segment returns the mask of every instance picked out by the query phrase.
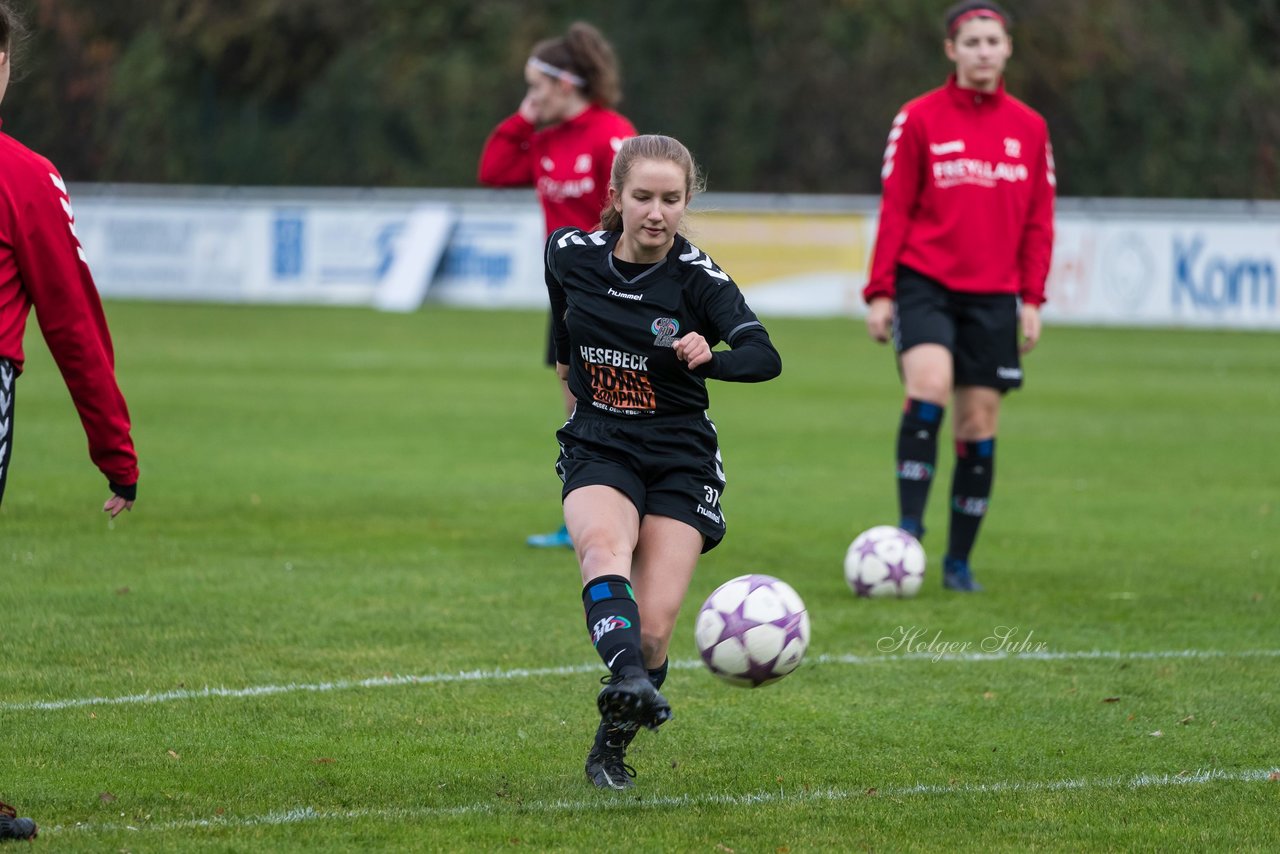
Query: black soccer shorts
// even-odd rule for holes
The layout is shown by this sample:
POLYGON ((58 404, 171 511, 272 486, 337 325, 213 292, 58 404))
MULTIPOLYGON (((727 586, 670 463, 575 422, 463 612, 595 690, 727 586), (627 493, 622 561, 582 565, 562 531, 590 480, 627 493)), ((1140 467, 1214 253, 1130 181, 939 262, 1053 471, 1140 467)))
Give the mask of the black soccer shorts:
POLYGON ((896 284, 893 342, 896 352, 900 354, 917 345, 930 343, 943 345, 952 353, 954 365, 954 381, 957 386, 981 386, 1004 391, 1021 387, 1023 380, 1018 343, 1018 319, 1017 298, 1011 294, 973 294, 953 291, 909 268, 899 267, 896 284))
POLYGON ((704 413, 652 417, 631 420, 579 410, 557 433, 561 451, 555 468, 563 481, 562 498, 574 490, 588 485, 607 485, 620 490, 633 502, 642 518, 648 514, 667 516, 690 525, 703 534, 703 554, 721 542, 727 529, 720 503, 725 483, 715 426, 704 413))

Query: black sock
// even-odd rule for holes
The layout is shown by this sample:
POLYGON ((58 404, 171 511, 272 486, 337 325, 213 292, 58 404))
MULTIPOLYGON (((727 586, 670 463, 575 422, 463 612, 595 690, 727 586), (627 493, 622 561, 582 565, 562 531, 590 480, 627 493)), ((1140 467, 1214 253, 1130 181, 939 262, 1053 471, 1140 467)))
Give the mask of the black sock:
POLYGON ((596 578, 584 586, 582 593, 588 631, 599 655, 613 674, 618 675, 625 666, 645 670, 640 641, 640 621, 638 607, 628 580, 619 575, 609 575, 596 578))
POLYGON ((987 511, 994 478, 995 442, 994 438, 971 442, 956 441, 956 462, 952 480, 950 529, 947 558, 967 561, 976 539, 982 521, 987 511))
POLYGON ((897 443, 897 474, 900 520, 902 526, 918 536, 923 534, 923 519, 927 500, 935 469, 937 453, 937 435, 946 407, 924 401, 908 398, 903 411, 897 443))
POLYGON ((664 659, 663 663, 657 668, 647 669, 648 676, 655 690, 660 690, 667 677, 669 666, 669 659, 664 659))

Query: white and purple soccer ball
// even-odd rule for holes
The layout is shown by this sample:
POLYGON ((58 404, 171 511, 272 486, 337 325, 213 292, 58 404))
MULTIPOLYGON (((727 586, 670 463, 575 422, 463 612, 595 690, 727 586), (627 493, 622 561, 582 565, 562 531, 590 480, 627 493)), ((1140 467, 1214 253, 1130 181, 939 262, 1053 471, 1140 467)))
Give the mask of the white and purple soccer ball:
POLYGON ((884 525, 871 528, 858 535, 848 549, 844 563, 845 579, 856 596, 872 598, 890 597, 907 598, 915 596, 922 584, 926 565, 925 552, 917 539, 906 531, 894 526, 884 525))
POLYGON ((704 662, 713 674, 736 686, 756 687, 779 680, 797 667, 805 654, 810 636, 810 622, 804 603, 789 584, 767 575, 751 574, 731 579, 720 586, 707 598, 698 615, 695 630, 695 640, 704 662))

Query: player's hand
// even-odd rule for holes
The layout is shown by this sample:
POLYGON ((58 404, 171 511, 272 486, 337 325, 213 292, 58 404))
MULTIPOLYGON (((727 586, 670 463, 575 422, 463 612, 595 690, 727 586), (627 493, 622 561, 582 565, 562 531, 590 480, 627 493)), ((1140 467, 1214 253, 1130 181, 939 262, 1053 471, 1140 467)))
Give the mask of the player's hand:
POLYGON ((112 519, 119 515, 122 511, 131 510, 134 502, 117 495, 114 495, 103 504, 103 511, 109 513, 112 519))
POLYGON ((710 361, 712 357, 712 351, 706 340, 701 334, 695 332, 687 334, 673 342, 673 347, 677 358, 686 362, 687 367, 691 370, 710 361))
POLYGON ((532 99, 532 94, 525 96, 518 109, 518 114, 527 121, 535 126, 539 124, 538 119, 538 114, 532 99))
POLYGON ((1040 307, 1036 305, 1022 304, 1020 321, 1023 340, 1019 351, 1024 354, 1029 353, 1036 345, 1041 335, 1041 320, 1040 307))
POLYGON ((569 375, 569 365, 557 362, 555 366, 555 371, 559 379, 567 382, 569 375))
POLYGON ((894 313, 894 301, 888 297, 876 297, 869 302, 866 317, 866 323, 869 335, 875 341, 879 343, 886 343, 889 339, 889 335, 894 313))

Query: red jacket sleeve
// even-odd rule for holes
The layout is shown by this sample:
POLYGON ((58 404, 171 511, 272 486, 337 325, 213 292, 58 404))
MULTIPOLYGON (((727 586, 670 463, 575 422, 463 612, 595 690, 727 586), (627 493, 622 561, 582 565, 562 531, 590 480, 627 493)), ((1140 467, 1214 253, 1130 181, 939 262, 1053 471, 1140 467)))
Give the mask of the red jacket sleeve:
POLYGON ((72 209, 60 176, 50 170, 43 186, 37 186, 29 195, 21 212, 19 236, 15 251, 25 289, 30 298, 47 345, 62 374, 87 434, 90 458, 111 482, 126 487, 138 481, 137 459, 130 433, 130 415, 115 378, 113 348, 100 299, 73 228, 72 209))
POLYGON ((897 263, 908 234, 921 183, 922 147, 918 122, 911 121, 909 108, 904 108, 895 118, 888 139, 882 167, 882 193, 879 221, 868 281, 862 295, 867 302, 878 297, 894 296, 897 263))
POLYGON ((1056 176, 1051 144, 1046 131, 1041 155, 1037 163, 1034 188, 1027 219, 1019 249, 1019 263, 1021 275, 1020 295, 1024 303, 1038 305, 1045 301, 1045 287, 1050 268, 1054 237, 1054 210, 1056 191, 1056 176))
POLYGON ((513 114, 498 125, 488 138, 482 151, 478 172, 478 179, 480 183, 492 186, 530 186, 535 182, 531 150, 531 143, 536 128, 519 114, 513 114))

